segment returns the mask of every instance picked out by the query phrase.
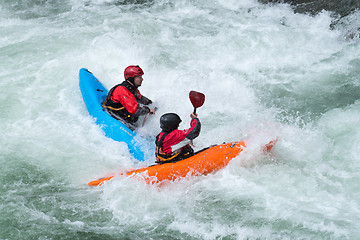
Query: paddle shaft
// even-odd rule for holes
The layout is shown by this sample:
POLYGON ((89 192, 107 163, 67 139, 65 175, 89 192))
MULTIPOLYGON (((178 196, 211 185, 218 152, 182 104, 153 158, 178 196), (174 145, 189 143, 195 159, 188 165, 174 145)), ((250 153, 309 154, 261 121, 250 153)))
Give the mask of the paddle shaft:
MULTIPOLYGON (((148 118, 151 114, 149 111, 148 115, 147 113, 143 121, 142 126, 142 128, 145 124, 148 118)), ((157 107, 155 107, 154 109, 156 112, 157 108, 157 107)))

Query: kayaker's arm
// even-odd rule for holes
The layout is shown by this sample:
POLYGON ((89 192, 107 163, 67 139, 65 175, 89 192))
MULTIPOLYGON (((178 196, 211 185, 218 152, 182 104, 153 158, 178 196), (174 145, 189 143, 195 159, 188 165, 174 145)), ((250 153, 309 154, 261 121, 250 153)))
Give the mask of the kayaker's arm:
POLYGON ((201 126, 200 120, 196 117, 195 118, 195 115, 190 124, 191 126, 191 130, 182 141, 172 146, 171 147, 172 152, 174 152, 179 149, 180 149, 185 146, 192 143, 192 140, 196 138, 200 134, 201 126))
POLYGON ((142 105, 147 105, 152 104, 152 101, 146 97, 145 96, 141 96, 140 100, 139 98, 139 103, 144 104, 142 105))
POLYGON ((186 137, 187 139, 192 140, 199 136, 201 128, 201 124, 199 119, 196 117, 191 120, 191 128, 193 128, 188 134, 186 137))

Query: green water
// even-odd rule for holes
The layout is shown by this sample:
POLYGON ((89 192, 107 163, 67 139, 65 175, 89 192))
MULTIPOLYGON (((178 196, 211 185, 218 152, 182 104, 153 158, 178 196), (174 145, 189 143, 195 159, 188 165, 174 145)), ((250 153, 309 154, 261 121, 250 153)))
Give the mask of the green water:
POLYGON ((287 4, 266 5, 253 1, 102 1, 4 1, 0 2, 0 180, 0 239, 358 239, 359 233, 360 197, 359 193, 360 87, 360 42, 358 38, 349 38, 348 31, 354 29, 359 17, 357 11, 338 22, 331 13, 325 11, 314 15, 298 14, 287 4), (78 85, 78 70, 87 67, 109 88, 122 81, 124 67, 138 63, 146 73, 140 91, 156 103, 159 112, 138 133, 152 139, 159 131, 158 121, 163 112, 176 112, 184 119, 180 128, 187 128, 192 107, 187 93, 194 89, 206 94, 206 102, 198 111, 202 126, 201 136, 194 141, 196 149, 219 143, 239 140, 248 135, 249 147, 226 168, 211 175, 184 179, 162 187, 146 185, 132 179, 118 178, 98 188, 88 188, 87 182, 117 171, 140 166, 130 158, 126 145, 108 139, 90 117, 83 102, 78 85), (271 154, 263 154, 259 147, 275 137, 280 138, 271 154))

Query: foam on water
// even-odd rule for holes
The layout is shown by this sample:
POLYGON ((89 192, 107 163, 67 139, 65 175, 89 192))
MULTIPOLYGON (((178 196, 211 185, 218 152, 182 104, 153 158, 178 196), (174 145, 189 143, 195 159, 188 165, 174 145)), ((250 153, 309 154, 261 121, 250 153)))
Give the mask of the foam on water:
POLYGON ((333 30, 329 27, 333 20, 328 12, 324 11, 315 16, 294 13, 287 4, 263 5, 255 1, 147 1, 93 1, 67 1, 61 4, 54 1, 5 1, 0 4, 0 125, 1 201, 0 226, 0 238, 11 239, 44 238, 169 239, 214 239, 224 237, 231 239, 354 239, 360 234, 357 225, 360 213, 358 188, 359 176, 359 141, 360 57, 359 38, 347 38, 348 29, 355 31, 357 12, 340 21, 333 30), (202 132, 195 142, 196 149, 219 143, 239 140, 247 136, 249 147, 226 168, 214 174, 186 179, 162 187, 146 185, 133 179, 117 178, 100 188, 87 188, 86 183, 109 173, 139 166, 131 160, 125 144, 106 138, 87 113, 78 85, 78 70, 85 66, 109 88, 123 80, 123 69, 129 64, 139 64, 145 71, 143 86, 139 90, 158 104, 159 111, 139 133, 151 139, 159 132, 158 119, 164 112, 176 112, 184 119, 180 128, 187 128, 192 107, 187 94, 192 89, 206 93, 206 102, 198 111, 202 124, 202 132), (272 153, 264 154, 260 147, 277 136, 279 140, 272 153))

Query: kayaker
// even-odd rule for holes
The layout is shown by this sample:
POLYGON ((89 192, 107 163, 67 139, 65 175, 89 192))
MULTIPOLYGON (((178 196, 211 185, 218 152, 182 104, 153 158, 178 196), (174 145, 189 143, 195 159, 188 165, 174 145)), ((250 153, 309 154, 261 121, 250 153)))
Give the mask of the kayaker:
POLYGON ((186 130, 178 130, 179 125, 182 120, 180 118, 177 114, 173 113, 167 113, 162 115, 160 119, 160 128, 163 130, 156 136, 156 163, 161 164, 171 162, 175 162, 191 156, 195 153, 191 146, 192 140, 199 136, 201 128, 201 124, 199 119, 197 118, 197 114, 192 113, 190 116, 192 119, 190 123, 190 128, 186 130))
POLYGON ((143 76, 144 72, 139 66, 131 65, 125 68, 124 73, 125 81, 111 88, 105 100, 102 105, 107 112, 113 117, 119 120, 123 120, 130 125, 133 130, 135 126, 133 124, 137 122, 140 115, 155 114, 155 110, 143 105, 148 105, 152 103, 152 101, 146 97, 142 95, 138 89, 141 85, 143 80, 143 76))

